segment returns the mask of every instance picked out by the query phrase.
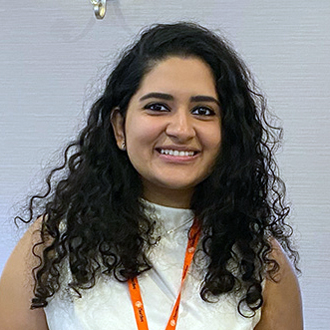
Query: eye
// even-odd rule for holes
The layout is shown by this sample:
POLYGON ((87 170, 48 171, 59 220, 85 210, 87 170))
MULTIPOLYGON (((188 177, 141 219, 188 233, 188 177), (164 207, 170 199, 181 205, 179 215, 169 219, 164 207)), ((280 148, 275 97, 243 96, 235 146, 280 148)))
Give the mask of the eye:
POLYGON ((162 112, 169 111, 169 109, 166 105, 159 103, 151 103, 144 106, 144 109, 155 111, 162 112))
POLYGON ((213 116, 215 115, 215 111, 207 107, 203 106, 198 106, 200 107, 197 107, 192 110, 192 114, 202 116, 213 116))

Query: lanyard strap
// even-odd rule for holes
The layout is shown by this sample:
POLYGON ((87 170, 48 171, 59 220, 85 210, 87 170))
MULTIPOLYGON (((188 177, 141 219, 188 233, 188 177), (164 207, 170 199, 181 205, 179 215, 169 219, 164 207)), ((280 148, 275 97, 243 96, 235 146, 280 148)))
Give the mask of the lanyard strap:
MULTIPOLYGON (((178 295, 170 317, 165 330, 175 330, 177 322, 183 284, 186 278, 190 265, 192 261, 197 244, 199 239, 200 233, 200 227, 196 218, 195 218, 192 226, 190 229, 188 241, 186 249, 185 257, 182 275, 181 283, 178 295)), ((133 307, 138 330, 148 330, 148 325, 140 290, 138 280, 135 276, 135 278, 128 280, 128 284, 131 298, 132 305, 133 307)))

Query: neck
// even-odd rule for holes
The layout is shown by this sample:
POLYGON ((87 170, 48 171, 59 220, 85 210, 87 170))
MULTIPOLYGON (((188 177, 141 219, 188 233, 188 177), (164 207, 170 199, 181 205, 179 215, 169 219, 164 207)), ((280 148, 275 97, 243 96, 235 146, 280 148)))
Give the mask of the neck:
POLYGON ((176 208, 186 208, 186 209, 190 208, 190 204, 193 191, 187 191, 163 189, 159 191, 149 191, 145 186, 143 198, 150 202, 161 205, 176 208))

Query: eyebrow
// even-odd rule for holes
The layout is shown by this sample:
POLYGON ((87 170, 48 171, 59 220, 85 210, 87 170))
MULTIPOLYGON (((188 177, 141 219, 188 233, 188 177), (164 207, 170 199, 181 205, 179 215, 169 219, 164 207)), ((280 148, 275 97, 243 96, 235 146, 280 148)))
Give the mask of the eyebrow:
MULTIPOLYGON (((172 95, 164 93, 156 92, 151 92, 141 97, 140 100, 141 101, 151 98, 155 98, 169 101, 173 101, 174 99, 174 97, 172 95)), ((190 99, 191 102, 211 102, 215 103, 220 106, 220 104, 218 100, 211 96, 201 95, 195 95, 197 96, 192 96, 190 99)))

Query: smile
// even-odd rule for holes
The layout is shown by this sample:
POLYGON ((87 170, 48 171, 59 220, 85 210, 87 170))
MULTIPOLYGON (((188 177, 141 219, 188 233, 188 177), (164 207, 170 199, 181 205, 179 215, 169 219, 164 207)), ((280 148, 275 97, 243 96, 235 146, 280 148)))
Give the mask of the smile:
POLYGON ((186 157, 190 157, 195 155, 195 152, 193 151, 183 151, 168 149, 161 149, 158 151, 162 154, 173 156, 186 157))

